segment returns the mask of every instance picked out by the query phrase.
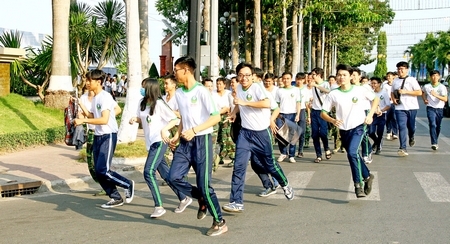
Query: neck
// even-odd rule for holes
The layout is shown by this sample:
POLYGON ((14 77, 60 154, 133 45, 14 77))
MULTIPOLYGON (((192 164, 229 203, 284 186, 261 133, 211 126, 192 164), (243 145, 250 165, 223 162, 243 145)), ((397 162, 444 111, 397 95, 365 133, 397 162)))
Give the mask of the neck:
POLYGON ((186 89, 189 90, 193 87, 194 87, 194 86, 197 82, 194 76, 190 76, 190 78, 189 76, 184 84, 186 89))
POLYGON ((345 84, 341 84, 340 88, 345 91, 350 89, 351 88, 351 84, 349 83, 343 83, 345 84))

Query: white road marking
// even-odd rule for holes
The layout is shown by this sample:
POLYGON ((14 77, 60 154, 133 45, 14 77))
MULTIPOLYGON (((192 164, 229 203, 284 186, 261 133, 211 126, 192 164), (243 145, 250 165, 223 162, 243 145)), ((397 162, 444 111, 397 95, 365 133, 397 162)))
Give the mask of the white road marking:
MULTIPOLYGON (((314 174, 314 171, 293 171, 289 173, 287 177, 289 182, 289 185, 293 187, 294 191, 294 200, 296 199, 300 199, 301 195, 303 194, 304 190, 307 186, 312 178, 314 174)), ((266 198, 275 199, 285 199, 284 193, 282 189, 278 189, 276 194, 272 195, 266 198)))
POLYGON ((349 186, 348 190, 349 192, 347 195, 347 200, 363 200, 378 201, 382 200, 380 198, 379 184, 378 180, 378 176, 377 172, 373 171, 369 172, 372 173, 375 177, 373 181, 372 187, 372 191, 371 192, 368 196, 360 198, 357 198, 355 193, 354 190, 354 183, 352 179, 351 178, 349 186))
POLYGON ((431 202, 450 202, 450 184, 444 179, 440 173, 436 172, 414 172, 414 174, 431 202))

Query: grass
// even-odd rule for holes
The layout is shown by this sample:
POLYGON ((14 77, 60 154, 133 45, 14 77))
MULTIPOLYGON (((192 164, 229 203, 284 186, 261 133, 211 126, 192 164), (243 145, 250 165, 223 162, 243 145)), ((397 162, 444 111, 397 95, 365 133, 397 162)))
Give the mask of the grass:
POLYGON ((45 107, 42 103, 38 102, 35 103, 27 99, 20 95, 15 94, 11 94, 4 97, 0 97, 0 134, 6 134, 16 132, 23 132, 36 131, 60 126, 64 126, 64 112, 61 110, 49 108, 45 107))

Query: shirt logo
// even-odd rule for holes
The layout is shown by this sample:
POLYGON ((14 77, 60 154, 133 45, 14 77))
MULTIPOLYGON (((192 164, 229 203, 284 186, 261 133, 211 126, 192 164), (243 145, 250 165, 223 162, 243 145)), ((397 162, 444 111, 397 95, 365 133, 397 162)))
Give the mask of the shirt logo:
POLYGON ((194 95, 191 99, 191 103, 194 104, 196 104, 198 100, 199 99, 195 96, 194 95))
POLYGON ((151 119, 150 115, 147 115, 146 119, 147 123, 151 124, 149 123, 151 123, 151 119))
POLYGON ((251 101, 252 99, 252 95, 251 94, 247 94, 246 99, 247 101, 251 101))
POLYGON ((101 104, 97 104, 96 106, 97 110, 99 110, 100 112, 101 108, 101 104))
POLYGON ((358 102, 358 98, 357 97, 353 97, 352 100, 353 103, 357 103, 358 102))
POLYGON ((291 93, 291 97, 294 97, 294 95, 295 94, 291 93))
POLYGON ((380 99, 381 100, 385 99, 384 98, 381 94, 380 99))

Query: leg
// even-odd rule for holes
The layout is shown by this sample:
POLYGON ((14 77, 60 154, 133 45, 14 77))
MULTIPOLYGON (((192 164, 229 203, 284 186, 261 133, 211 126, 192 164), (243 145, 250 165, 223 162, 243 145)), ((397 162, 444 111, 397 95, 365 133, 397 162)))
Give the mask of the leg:
POLYGON ((249 148, 251 147, 251 136, 252 136, 250 131, 243 128, 240 132, 238 140, 236 146, 235 163, 233 167, 233 172, 231 182, 231 186, 230 203, 234 202, 239 204, 243 204, 243 194, 245 181, 245 177, 247 165, 251 155, 249 148))
POLYGON ((311 110, 311 135, 313 139, 314 148, 316 153, 316 157, 322 157, 322 154, 320 142, 320 129, 321 127, 320 122, 321 118, 320 117, 320 112, 322 111, 316 110, 311 110))
MULTIPOLYGON (((151 192, 153 199, 155 203, 155 207, 162 207, 162 201, 160 192, 158 184, 156 177, 156 171, 163 162, 165 163, 163 155, 167 148, 166 144, 161 142, 156 142, 151 145, 148 154, 144 168, 143 172, 144 178, 151 192)), ((167 176, 166 168, 162 167, 160 168, 164 171, 160 172, 162 177, 167 176)))
POLYGON ((406 130, 407 124, 407 120, 408 122, 407 115, 407 111, 401 110, 395 110, 395 116, 396 118, 399 131, 399 138, 400 146, 399 148, 406 151, 406 146, 407 128, 406 130))
POLYGON ((298 125, 302 128, 302 132, 300 135, 299 139, 298 156, 301 156, 302 158, 304 143, 305 145, 306 124, 306 113, 305 109, 302 109, 300 112, 300 119, 298 123, 298 125))

